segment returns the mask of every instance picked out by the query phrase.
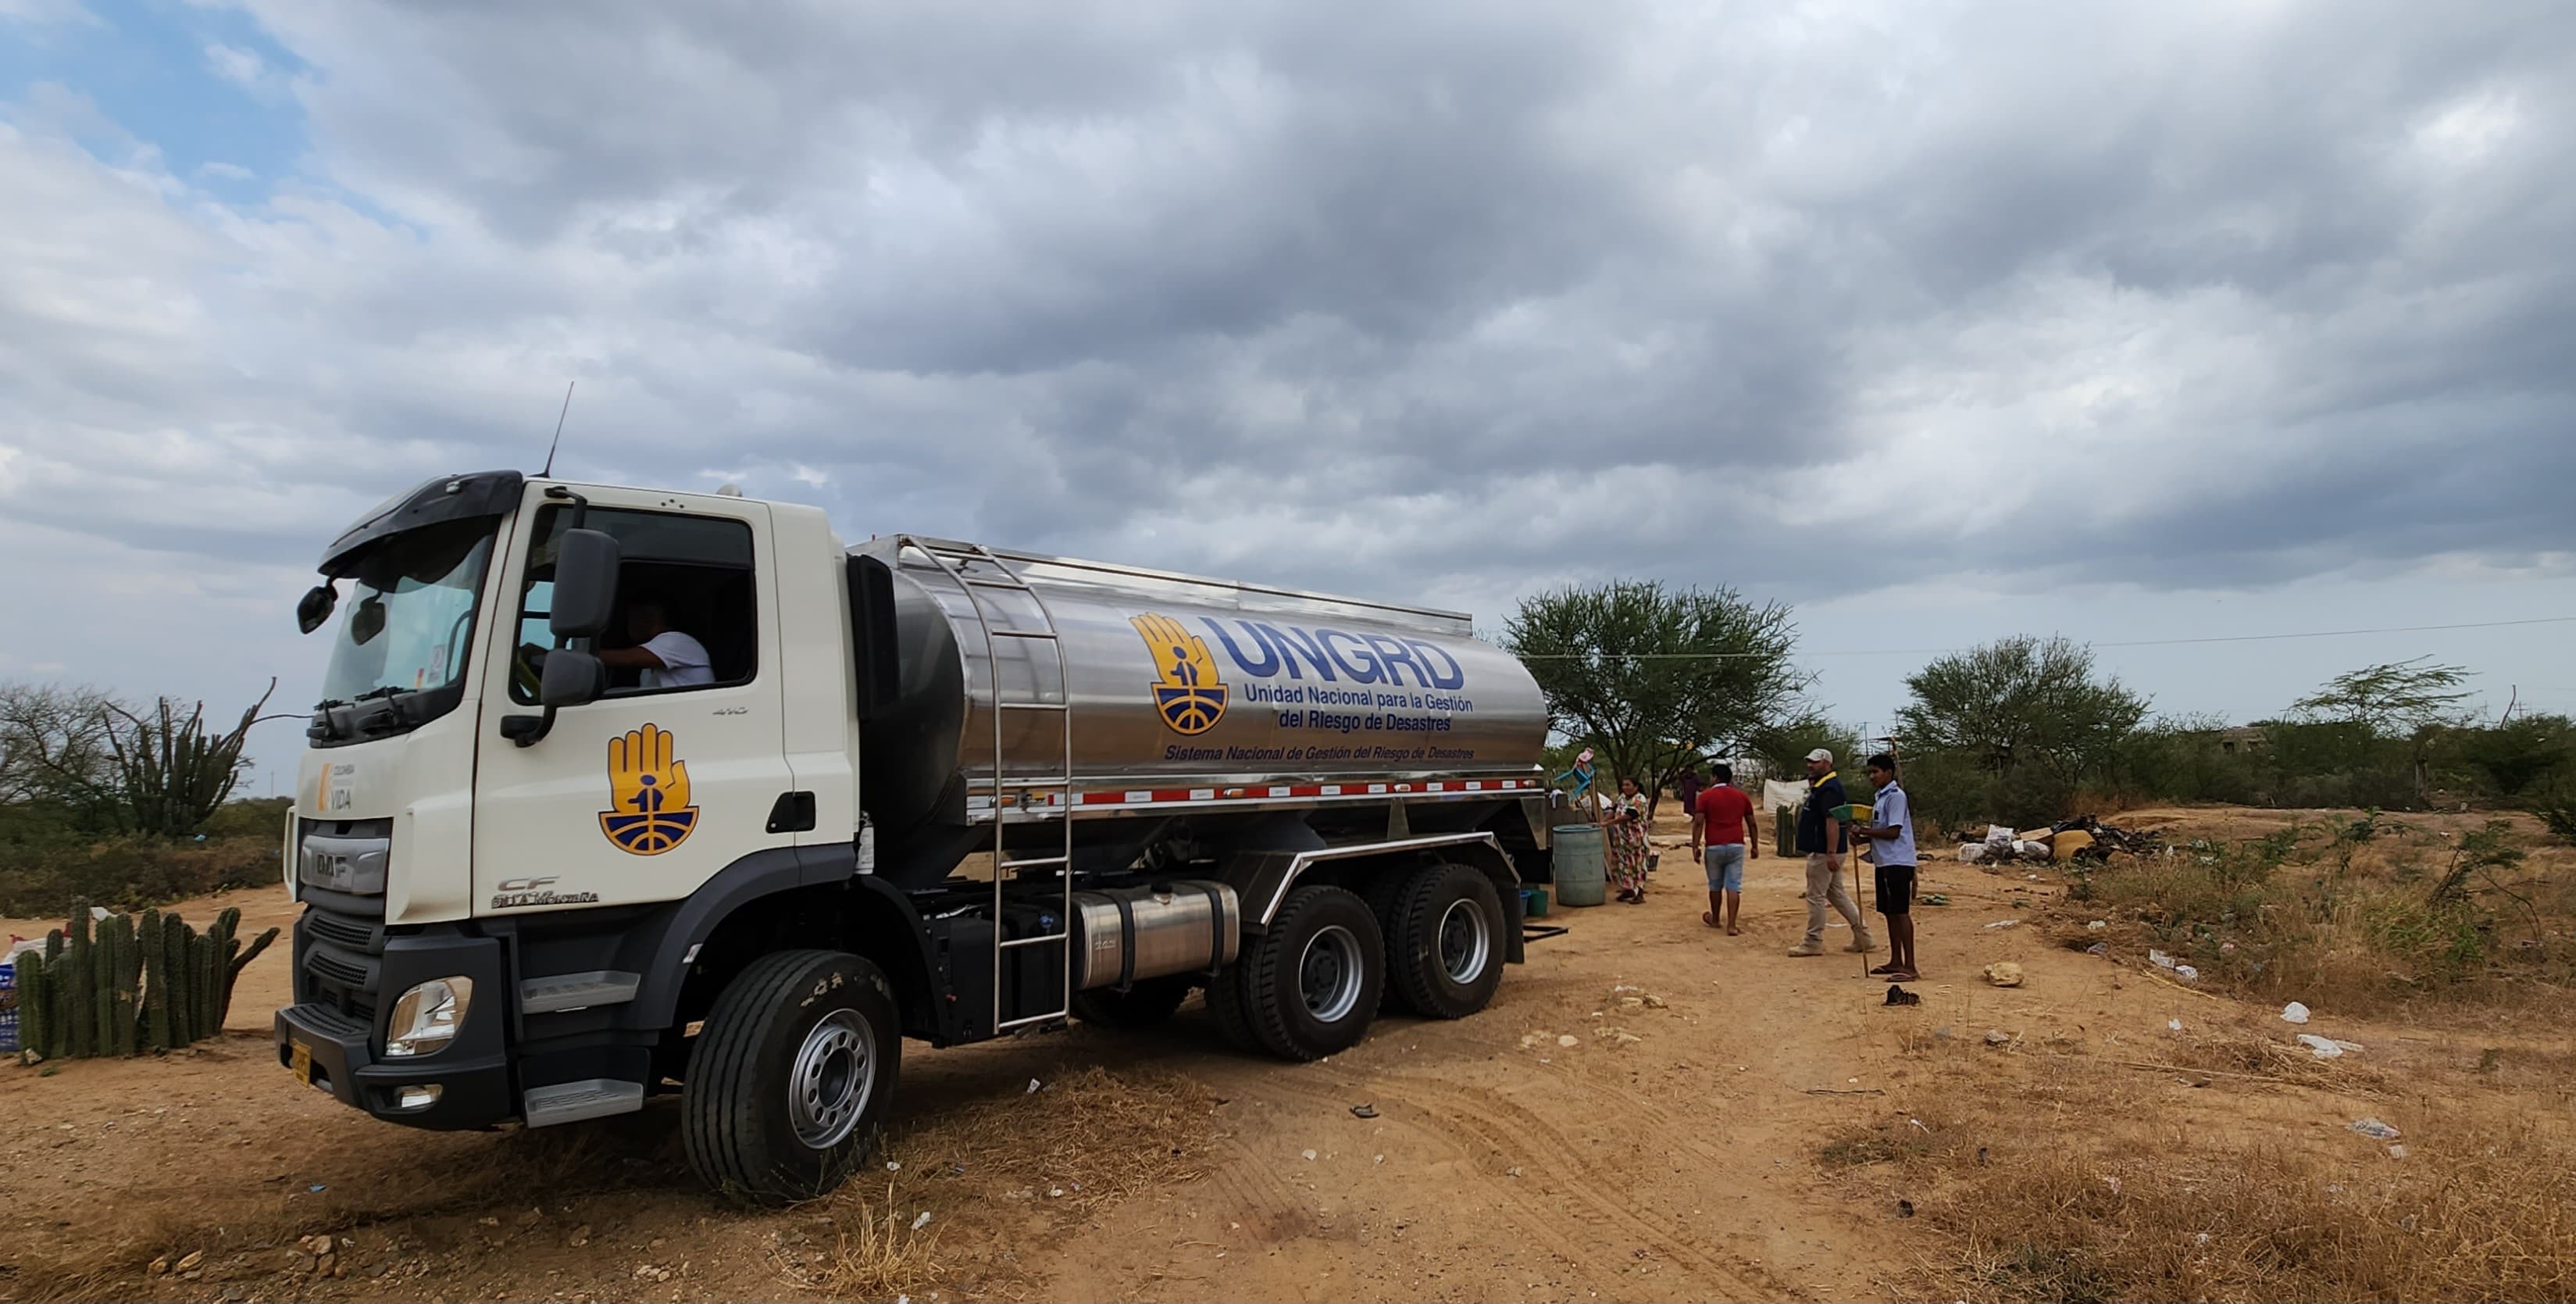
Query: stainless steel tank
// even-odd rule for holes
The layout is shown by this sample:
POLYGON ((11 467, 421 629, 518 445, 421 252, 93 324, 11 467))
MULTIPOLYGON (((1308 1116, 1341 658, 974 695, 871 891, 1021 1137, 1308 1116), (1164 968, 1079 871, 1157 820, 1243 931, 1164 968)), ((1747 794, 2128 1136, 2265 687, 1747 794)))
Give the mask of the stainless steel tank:
POLYGON ((978 794, 990 788, 997 646, 1005 779, 1035 783, 1068 774, 1076 790, 1289 786, 1367 780, 1529 778, 1537 775, 1547 720, 1542 693, 1516 658, 1474 638, 1468 616, 1010 551, 975 558, 972 546, 888 537, 851 550, 883 560, 894 570, 902 687, 897 705, 862 729, 863 795, 874 819, 897 828, 927 817, 962 776, 978 794), (1072 755, 1064 756, 1064 713, 1009 707, 1069 701, 1072 755))

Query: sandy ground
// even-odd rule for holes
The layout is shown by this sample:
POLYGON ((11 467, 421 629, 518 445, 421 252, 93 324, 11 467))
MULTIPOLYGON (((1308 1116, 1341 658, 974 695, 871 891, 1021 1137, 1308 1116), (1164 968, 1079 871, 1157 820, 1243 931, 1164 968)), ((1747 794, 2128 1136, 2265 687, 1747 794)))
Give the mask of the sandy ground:
MULTIPOLYGON (((1942 861, 1925 864, 1921 892, 1948 894, 1952 907, 1920 909, 1923 1005, 1892 1010, 1856 955, 1788 958, 1803 923, 1801 862, 1767 856, 1749 866, 1743 936, 1703 928, 1704 883, 1670 845, 1646 903, 1555 912, 1570 933, 1534 942, 1487 1012, 1456 1023, 1386 1017, 1356 1049, 1314 1065, 1283 1065, 1226 1051, 1194 1003, 1167 1027, 1130 1034, 1089 1029, 946 1052, 908 1045, 892 1157, 909 1161, 895 1205, 934 1214, 920 1298, 1322 1299, 1873 1299, 1903 1294, 1943 1249, 1883 1191, 1817 1161, 1828 1137, 1932 1113, 1993 1028, 2028 1046, 2069 1038, 2095 1047, 2087 1071, 2136 1075, 2171 1114, 2156 1126, 2340 1128, 2345 1102, 2162 1070, 2170 1020, 2251 1022, 2256 1013, 2052 942, 2038 925, 1984 927, 2045 910, 2057 883, 1942 861), (944 1167, 943 1120, 1025 1116, 1034 1136, 1071 1115, 1028 1087, 1098 1068, 1186 1082, 1153 1134, 1078 1155, 1030 1142, 1026 1172, 1009 1156, 944 1167), (1116 1168, 1169 1141, 1170 1155, 1150 1184, 1116 1183, 1116 1168), (1997 959, 2026 965, 2028 984, 2002 991, 1976 977, 1997 959)), ((267 1047, 267 1011, 285 996, 289 957, 281 944, 246 972, 224 1041, 162 1060, 0 1070, 0 1298, 775 1298, 813 1295, 848 1234, 848 1209, 740 1212, 698 1193, 679 1160, 667 1105, 590 1129, 433 1136, 373 1122, 293 1084, 267 1047), (338 1277, 315 1276, 294 1239, 318 1231, 344 1236, 338 1277), (156 1256, 176 1265, 198 1251, 186 1274, 146 1275, 156 1256)), ((2451 1038, 2357 1027, 2335 1033, 2373 1042, 2376 1071, 2478 1053, 2451 1038)), ((2058 1072, 2039 1054, 1974 1061, 1992 1092, 2026 1091, 2058 1072)), ((2045 1145, 2053 1129, 2095 1125, 2060 1105, 2033 1109, 1997 1147, 2045 1145)), ((238 903, 248 932, 290 917, 276 892, 186 905, 191 919, 238 903)))

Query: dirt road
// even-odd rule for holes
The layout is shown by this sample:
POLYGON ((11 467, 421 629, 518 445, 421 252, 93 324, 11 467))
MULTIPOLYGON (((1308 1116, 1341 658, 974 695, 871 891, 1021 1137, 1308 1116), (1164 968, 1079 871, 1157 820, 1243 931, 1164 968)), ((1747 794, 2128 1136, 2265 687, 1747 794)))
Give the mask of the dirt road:
MULTIPOLYGON (((1927 862, 1923 888, 1955 903, 1922 911, 1923 1006, 1890 1010, 1857 956, 1787 957, 1803 921, 1800 865, 1770 856, 1749 866, 1744 936, 1702 927, 1703 883, 1670 847, 1647 903, 1557 912, 1569 934, 1536 942, 1486 1013, 1453 1023, 1387 1017, 1360 1048, 1314 1065, 1286 1066, 1225 1051, 1195 1003, 1166 1027, 1136 1034, 1089 1029, 941 1053, 909 1045, 891 1162, 830 1201, 786 1212, 742 1213, 699 1194, 679 1158, 665 1104, 600 1128, 434 1136, 373 1123, 293 1084, 268 1052, 265 1011, 285 995, 285 947, 248 970, 226 1042, 162 1062, 80 1063, 0 1071, 0 1184, 0 1297, 680 1299, 799 1296, 909 1281, 915 1298, 1592 1299, 1886 1298, 1940 1250, 1922 1224, 1817 1160, 1827 1139, 1938 1105, 1923 1047, 1992 1027, 2148 1038, 2184 1006, 2218 1005, 2049 942, 2038 927, 1984 928, 2044 907, 2056 884, 1927 862), (2026 987, 1987 988, 1978 969, 2006 958, 2029 968, 2026 987), (330 1261, 311 1257, 313 1234, 333 1236, 330 1261)), ((284 902, 264 892, 243 898, 248 929, 287 918, 284 902)))

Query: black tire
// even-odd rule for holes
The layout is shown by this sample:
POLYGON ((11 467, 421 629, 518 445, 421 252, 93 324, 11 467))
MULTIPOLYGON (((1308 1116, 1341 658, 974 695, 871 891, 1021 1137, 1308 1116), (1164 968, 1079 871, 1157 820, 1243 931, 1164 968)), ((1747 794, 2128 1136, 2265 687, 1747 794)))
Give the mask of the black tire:
POLYGON ((1205 1003, 1210 1016, 1224 1040, 1237 1049, 1249 1053, 1261 1053, 1266 1049, 1254 1031, 1243 1000, 1241 976, 1244 965, 1238 963, 1226 966, 1210 983, 1205 994, 1205 1003))
POLYGON ((1137 980, 1125 994, 1109 987, 1077 992, 1071 1001, 1071 1013, 1077 1020, 1100 1027, 1129 1029, 1150 1027, 1168 1020, 1185 1000, 1195 981, 1187 974, 1137 980))
POLYGON ((1453 1020, 1478 1012, 1488 1004, 1501 982, 1505 952, 1505 913, 1499 893, 1487 875, 1467 866, 1447 864, 1423 868, 1406 877, 1396 898, 1387 946, 1388 987, 1400 994, 1404 1004, 1422 1015, 1453 1020))
POLYGON ((1291 891, 1267 929, 1256 939, 1249 939, 1233 974, 1240 1018, 1259 1047, 1286 1059, 1312 1060, 1344 1050, 1362 1040, 1381 1003, 1385 970, 1382 939, 1376 916, 1359 896, 1342 888, 1314 885, 1291 891))
MULTIPOLYGON (((1421 867, 1411 868, 1391 868, 1381 874, 1368 879, 1356 889, 1376 917, 1389 960, 1394 959, 1398 907, 1401 895, 1413 875, 1421 871, 1421 867)), ((1381 1012, 1408 1012, 1412 1008, 1400 985, 1390 977, 1382 985, 1381 1012)))
POLYGON ((727 1194, 768 1204, 815 1198, 835 1187, 873 1152, 897 1081, 901 1042, 895 997, 881 969, 859 956, 820 950, 797 950, 762 956, 721 991, 696 1041, 682 1095, 683 1137, 691 1167, 707 1184, 727 1194), (790 1098, 801 1067, 815 1089, 803 1105, 790 1098))

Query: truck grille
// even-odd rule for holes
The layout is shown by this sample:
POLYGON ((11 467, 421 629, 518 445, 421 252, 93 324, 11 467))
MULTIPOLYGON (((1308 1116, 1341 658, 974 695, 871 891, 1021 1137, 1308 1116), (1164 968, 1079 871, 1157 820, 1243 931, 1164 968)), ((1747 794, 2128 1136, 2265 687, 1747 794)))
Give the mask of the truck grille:
POLYGON ((382 895, 391 837, 391 820, 339 821, 301 821, 297 865, 298 882, 310 890, 306 913, 296 929, 296 999, 299 1004, 324 1009, 371 1028, 380 1000, 381 960, 386 942, 382 895))

